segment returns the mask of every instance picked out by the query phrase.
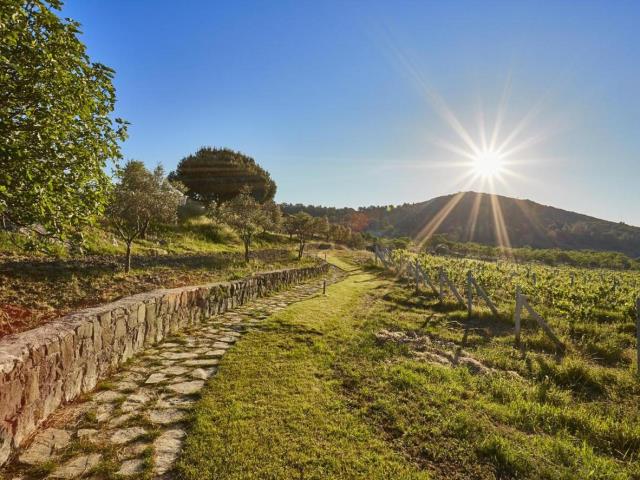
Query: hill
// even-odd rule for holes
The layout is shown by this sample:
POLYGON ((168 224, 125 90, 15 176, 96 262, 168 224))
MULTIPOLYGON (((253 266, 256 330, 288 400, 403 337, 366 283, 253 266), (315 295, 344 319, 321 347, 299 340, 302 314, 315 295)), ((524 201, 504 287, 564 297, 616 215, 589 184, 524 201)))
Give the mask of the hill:
POLYGON ((507 243, 514 247, 555 248, 621 252, 632 257, 640 257, 640 228, 608 221, 526 200, 474 192, 463 192, 439 197, 424 202, 397 206, 373 206, 356 209, 283 204, 283 212, 288 213, 304 210, 315 216, 328 216, 330 221, 348 224, 355 230, 388 237, 407 236, 419 240, 434 234, 445 234, 450 240, 462 242, 475 242, 488 245, 499 245, 507 243))

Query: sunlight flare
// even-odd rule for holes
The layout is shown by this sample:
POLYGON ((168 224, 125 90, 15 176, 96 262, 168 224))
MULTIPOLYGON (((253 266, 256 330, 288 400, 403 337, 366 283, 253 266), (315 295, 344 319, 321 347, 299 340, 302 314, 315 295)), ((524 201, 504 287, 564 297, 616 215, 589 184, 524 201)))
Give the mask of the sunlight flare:
POLYGON ((476 174, 477 175, 483 178, 493 178, 500 175, 504 171, 505 165, 504 159, 498 152, 490 151, 484 151, 473 158, 473 168, 476 174))

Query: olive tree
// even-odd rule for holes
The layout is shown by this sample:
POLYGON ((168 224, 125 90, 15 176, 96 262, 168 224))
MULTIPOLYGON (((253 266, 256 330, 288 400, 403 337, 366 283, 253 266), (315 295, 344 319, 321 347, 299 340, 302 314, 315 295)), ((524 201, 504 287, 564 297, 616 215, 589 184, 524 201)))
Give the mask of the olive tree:
POLYGON ((282 227, 283 220, 282 213, 280 208, 274 201, 270 200, 270 201, 265 202, 262 206, 266 216, 266 221, 264 227, 264 231, 279 232, 282 227))
POLYGON ((315 218, 305 212, 300 212, 285 218, 286 230, 295 235, 298 241, 298 259, 302 258, 307 241, 316 233, 318 224, 315 218))
POLYGON ((251 193, 250 187, 247 186, 242 189, 238 195, 224 204, 220 210, 220 218, 236 232, 242 240, 244 247, 244 255, 245 261, 249 261, 250 248, 256 234, 268 227, 270 221, 267 209, 254 198, 251 193))
POLYGON ((111 181, 104 169, 111 161, 121 157, 119 142, 126 138, 126 122, 110 118, 117 100, 112 82, 114 71, 105 65, 91 62, 84 45, 78 38, 80 24, 69 19, 63 20, 54 12, 62 7, 61 0, 5 0, 0 8, 0 217, 46 237, 66 238, 97 218, 105 206, 111 181))
POLYGON ((117 173, 117 182, 113 189, 110 202, 107 209, 108 219, 118 234, 126 244, 125 273, 129 273, 131 266, 131 248, 134 241, 138 238, 153 224, 172 223, 177 220, 177 210, 182 198, 182 194, 170 184, 163 174, 160 166, 152 173, 139 161, 129 161, 117 173))
POLYGON ((328 241, 329 234, 330 230, 330 223, 327 216, 321 217, 314 217, 314 234, 317 235, 324 240, 328 241))
POLYGON ((337 224, 331 224, 330 229, 330 236, 334 242, 341 243, 347 243, 351 236, 351 231, 349 227, 343 225, 337 224))

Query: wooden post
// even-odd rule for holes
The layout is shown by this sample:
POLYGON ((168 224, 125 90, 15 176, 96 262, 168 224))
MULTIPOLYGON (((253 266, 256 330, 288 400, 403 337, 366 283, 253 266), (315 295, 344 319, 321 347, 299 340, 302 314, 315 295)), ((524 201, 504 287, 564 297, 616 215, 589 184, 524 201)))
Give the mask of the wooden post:
POLYGON ((446 273, 447 272, 444 272, 444 276, 446 283, 453 294, 456 298, 458 302, 464 306, 466 306, 465 301, 458 291, 456 287, 451 281, 446 273))
POLYGON ((424 270, 421 265, 417 265, 420 273, 424 283, 425 281, 437 296, 439 293, 437 289, 431 280, 430 276, 424 270))
POLYGON ((326 280, 323 280, 323 295, 326 295, 326 280))
POLYGON ((528 311, 532 318, 534 318, 540 326, 556 345, 557 348, 561 351, 565 349, 564 345, 553 332, 549 326, 546 322, 530 305, 526 296, 522 296, 524 308, 528 311))
POLYGON ((472 275, 471 271, 467 271, 467 302, 468 318, 471 318, 472 314, 472 275))
POLYGON ((638 374, 640 377, 640 296, 636 300, 636 323, 637 357, 637 366, 638 374))
POLYGON ((575 282, 575 274, 576 273, 572 272, 570 274, 571 283, 571 287, 573 287, 575 282))
POLYGON ((439 276, 439 297, 441 302, 445 301, 444 300, 444 274, 443 267, 439 267, 438 273, 439 272, 438 278, 439 276))
POLYGON ((537 277, 535 271, 532 275, 532 277, 533 285, 536 286, 537 284, 537 277))
POLYGON ((522 305, 521 290, 519 285, 516 290, 516 304, 514 313, 515 333, 515 341, 516 347, 520 345, 521 318, 522 305))
POLYGON ((484 301, 490 309, 495 316, 499 316, 499 312, 487 294, 481 286, 477 282, 472 276, 471 280, 475 287, 478 294, 484 301))

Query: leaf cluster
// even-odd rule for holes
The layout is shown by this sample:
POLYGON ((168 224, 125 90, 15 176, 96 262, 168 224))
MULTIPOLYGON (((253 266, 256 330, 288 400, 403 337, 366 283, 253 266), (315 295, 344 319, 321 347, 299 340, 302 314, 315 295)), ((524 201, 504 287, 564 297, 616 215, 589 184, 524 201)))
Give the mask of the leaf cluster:
POLYGON ((0 214, 15 225, 32 229, 42 236, 63 239, 98 217, 103 211, 111 182, 105 171, 108 162, 120 158, 119 141, 125 140, 127 123, 111 117, 116 101, 112 69, 99 63, 91 62, 82 43, 78 38, 80 25, 72 20, 59 18, 54 11, 62 6, 60 1, 22 0, 2 1, 0 8, 0 176, 0 214))

